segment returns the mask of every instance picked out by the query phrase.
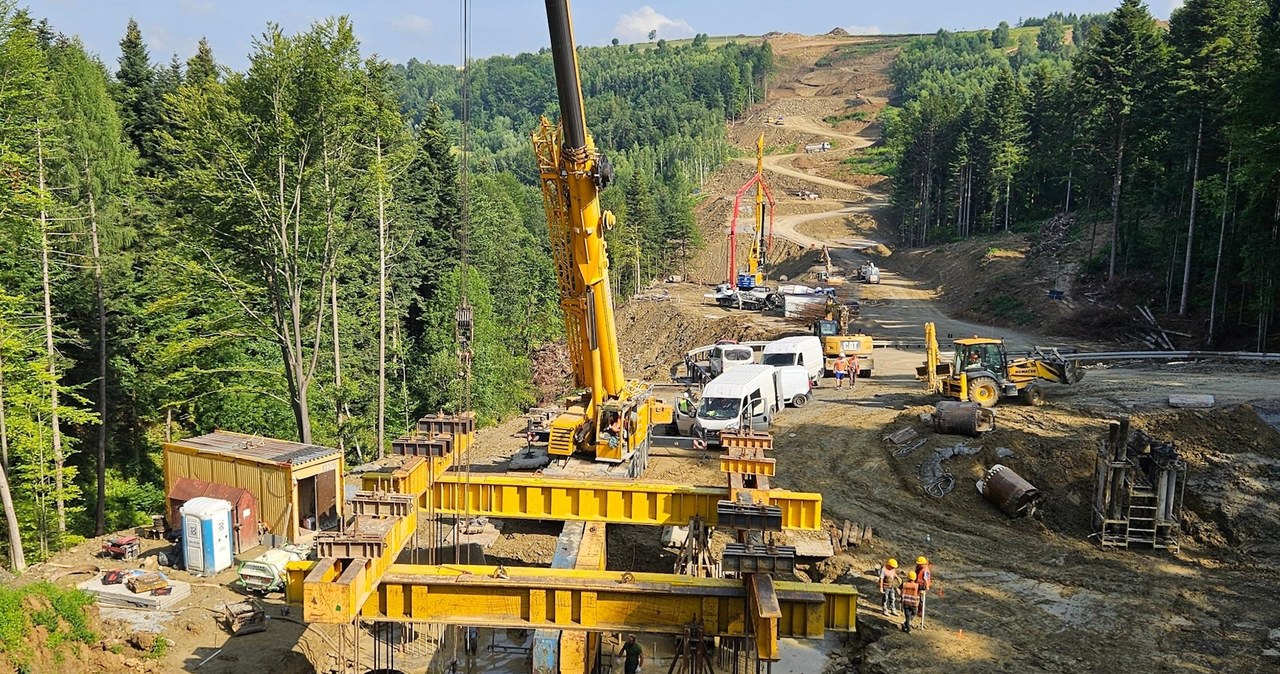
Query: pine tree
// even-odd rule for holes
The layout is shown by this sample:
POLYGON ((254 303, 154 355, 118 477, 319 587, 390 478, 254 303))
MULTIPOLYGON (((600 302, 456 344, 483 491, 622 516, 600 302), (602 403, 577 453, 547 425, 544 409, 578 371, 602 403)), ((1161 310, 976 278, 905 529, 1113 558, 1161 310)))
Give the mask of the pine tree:
POLYGON ((1098 40, 1080 52, 1075 64, 1079 91, 1100 141, 1113 165, 1111 197, 1111 242, 1108 266, 1108 281, 1115 279, 1119 243, 1121 191, 1125 154, 1131 138, 1142 130, 1143 112, 1156 109, 1161 82, 1157 74, 1164 69, 1165 50, 1161 35, 1146 7, 1140 0, 1123 0, 1104 28, 1098 40))
POLYGON ((210 45, 206 37, 201 37, 195 54, 188 59, 187 63, 186 82, 194 86, 200 86, 207 82, 218 81, 218 68, 210 45))
POLYGON ((118 85, 113 92, 120 109, 120 116, 126 133, 142 161, 143 168, 149 170, 159 154, 159 143, 156 132, 163 122, 163 101, 157 86, 157 73, 150 60, 149 54, 136 20, 130 18, 125 35, 120 42, 121 53, 116 79, 118 85))

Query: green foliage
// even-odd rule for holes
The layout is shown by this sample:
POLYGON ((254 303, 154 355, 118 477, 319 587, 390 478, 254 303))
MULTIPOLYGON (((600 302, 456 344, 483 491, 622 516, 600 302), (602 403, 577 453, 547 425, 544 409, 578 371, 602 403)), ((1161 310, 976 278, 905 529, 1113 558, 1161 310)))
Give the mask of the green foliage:
POLYGON ((21 654, 28 651, 27 639, 33 627, 37 625, 45 627, 48 633, 47 647, 56 651, 64 643, 72 642, 92 644, 99 638, 89 627, 85 607, 94 603, 93 596, 79 590, 61 588, 45 581, 18 587, 0 586, 0 643, 8 653, 21 654), (33 611, 28 611, 28 603, 42 607, 33 611))
POLYGON ((158 636, 153 643, 151 648, 143 657, 146 659, 156 661, 163 660, 170 650, 171 643, 168 639, 162 636, 158 636))
POLYGON ((986 307, 988 311, 997 316, 1010 321, 1016 324, 1023 325, 1030 323, 1035 320, 1035 316, 1028 310, 1020 299, 1006 294, 996 294, 986 298, 986 307))
POLYGON ((1001 21, 991 35, 991 42, 994 47, 998 49, 1006 48, 1010 43, 1010 25, 1005 21, 1001 21))
POLYGON ((857 174, 891 176, 895 174, 895 164, 892 149, 886 146, 872 146, 842 160, 841 164, 849 167, 851 171, 857 174))
POLYGON ((824 118, 825 122, 834 126, 844 121, 871 121, 875 118, 872 112, 859 110, 846 113, 839 115, 831 115, 824 118))

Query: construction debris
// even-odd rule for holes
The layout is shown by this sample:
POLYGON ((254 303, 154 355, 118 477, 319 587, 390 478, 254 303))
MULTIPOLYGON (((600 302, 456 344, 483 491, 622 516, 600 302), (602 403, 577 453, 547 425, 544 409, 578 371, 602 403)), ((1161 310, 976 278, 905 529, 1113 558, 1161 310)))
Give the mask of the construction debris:
POLYGON ((938 449, 920 465, 919 472, 920 479, 925 488, 926 493, 936 498, 941 498, 950 492, 954 487, 955 479, 953 474, 942 466, 943 462, 958 456, 970 456, 978 453, 981 449, 960 443, 953 446, 938 449))
POLYGON ((224 628, 234 637, 265 631, 267 627, 265 612, 261 604, 254 600, 225 605, 222 620, 224 628))
POLYGON ((190 595, 190 585, 185 582, 169 579, 162 574, 152 574, 139 570, 116 572, 125 578, 123 582, 106 583, 109 572, 78 584, 77 587, 95 596, 98 604, 105 607, 132 608, 166 611, 171 610, 190 595), (162 595, 154 595, 147 593, 136 593, 128 588, 129 578, 145 574, 159 576, 165 580, 165 588, 170 592, 162 595))
POLYGON ((1168 402, 1171 407, 1180 408, 1212 408, 1215 404, 1215 397, 1210 394, 1171 394, 1168 398, 1168 402))

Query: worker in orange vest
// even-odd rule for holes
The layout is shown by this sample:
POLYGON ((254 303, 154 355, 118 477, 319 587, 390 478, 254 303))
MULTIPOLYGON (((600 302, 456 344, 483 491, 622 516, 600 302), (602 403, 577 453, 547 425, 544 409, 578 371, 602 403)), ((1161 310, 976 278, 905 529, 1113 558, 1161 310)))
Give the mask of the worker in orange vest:
POLYGON ((928 559, 924 556, 919 556, 916 561, 916 567, 915 572, 920 589, 919 623, 919 627, 925 628, 925 615, 927 599, 927 594, 931 587, 932 580, 931 573, 931 565, 928 559))
POLYGON ((845 353, 841 352, 834 362, 832 367, 834 375, 836 379, 836 390, 843 388, 843 382, 848 375, 849 367, 849 363, 845 353))
POLYGON ((921 598, 919 585, 916 572, 912 571, 908 573, 907 580, 903 582, 900 589, 901 595, 901 602, 905 619, 902 628, 904 632, 910 633, 912 621, 919 609, 921 598))
POLYGON ((883 594, 882 608, 884 615, 897 615, 896 602, 896 595, 898 587, 898 580, 897 573, 898 563, 896 559, 890 557, 880 568, 878 572, 878 588, 883 594))

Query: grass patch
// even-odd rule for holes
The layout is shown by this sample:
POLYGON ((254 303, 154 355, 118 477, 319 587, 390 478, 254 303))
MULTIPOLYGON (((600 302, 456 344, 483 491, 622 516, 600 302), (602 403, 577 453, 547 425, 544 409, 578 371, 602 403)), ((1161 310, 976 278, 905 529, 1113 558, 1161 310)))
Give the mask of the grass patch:
POLYGON ((90 629, 85 607, 93 603, 92 596, 82 591, 62 588, 46 582, 40 582, 18 588, 0 587, 0 644, 6 652, 16 654, 26 652, 26 642, 33 628, 38 625, 48 630, 48 647, 55 650, 64 643, 75 642, 90 644, 97 641, 98 635, 90 629))
POLYGON ((874 115, 868 111, 855 111, 843 114, 827 116, 824 121, 833 126, 845 121, 864 121, 869 122, 874 120, 874 115))
POLYGON ((1020 299, 1006 294, 990 295, 986 300, 986 307, 990 313, 1011 321, 1019 325, 1025 325, 1035 320, 1035 316, 1029 311, 1020 299))
POLYGON ((765 155, 786 154, 793 154, 797 152, 798 145, 795 143, 783 146, 766 146, 765 151, 765 155))
POLYGON ((842 160, 841 164, 848 167, 850 171, 857 174, 868 175, 893 176, 896 172, 896 164, 889 148, 882 146, 868 148, 852 156, 842 160))
POLYGON ((171 642, 167 639, 158 635, 152 647, 143 657, 150 660, 162 660, 167 654, 169 650, 171 642))
POLYGON ((874 42, 842 45, 815 61, 815 67, 827 67, 840 64, 860 57, 905 44, 909 38, 903 37, 885 39, 874 42))

